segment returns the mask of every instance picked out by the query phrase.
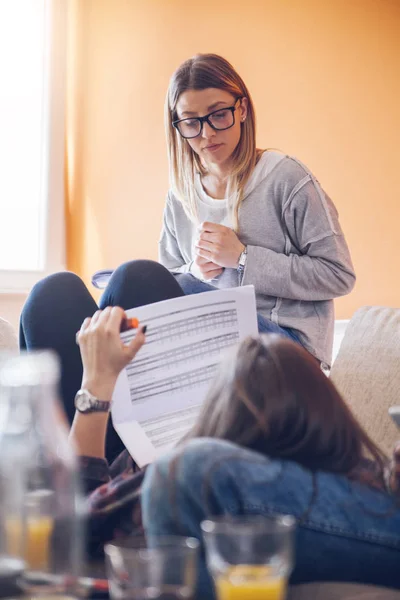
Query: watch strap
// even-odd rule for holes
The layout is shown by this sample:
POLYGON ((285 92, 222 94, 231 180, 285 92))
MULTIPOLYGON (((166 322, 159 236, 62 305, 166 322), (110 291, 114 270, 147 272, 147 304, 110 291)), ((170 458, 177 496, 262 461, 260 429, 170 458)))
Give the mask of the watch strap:
POLYGON ((96 399, 93 404, 91 410, 94 412, 110 412, 111 408, 111 402, 109 401, 104 401, 97 399, 96 399))
POLYGON ((243 274, 245 268, 247 257, 247 247, 245 247, 245 248, 242 252, 239 258, 237 270, 240 273, 238 274, 243 274))

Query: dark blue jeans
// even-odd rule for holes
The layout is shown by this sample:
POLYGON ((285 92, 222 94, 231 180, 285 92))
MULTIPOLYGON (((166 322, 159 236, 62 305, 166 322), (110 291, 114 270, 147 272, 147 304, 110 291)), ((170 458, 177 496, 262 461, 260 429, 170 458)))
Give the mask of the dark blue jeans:
MULTIPOLYGON (((319 581, 341 581, 366 583, 400 588, 400 509, 389 495, 362 484, 350 481, 344 476, 321 472, 314 475, 294 462, 274 460, 222 440, 204 438, 191 441, 150 466, 146 473, 142 495, 142 507, 145 530, 149 537, 169 535, 192 536, 202 540, 200 524, 206 518, 219 515, 264 515, 289 514, 294 516, 298 523, 295 545, 295 567, 291 579, 292 583, 319 581)), ((207 570, 202 547, 199 564, 198 599, 214 599, 212 582, 207 570)))

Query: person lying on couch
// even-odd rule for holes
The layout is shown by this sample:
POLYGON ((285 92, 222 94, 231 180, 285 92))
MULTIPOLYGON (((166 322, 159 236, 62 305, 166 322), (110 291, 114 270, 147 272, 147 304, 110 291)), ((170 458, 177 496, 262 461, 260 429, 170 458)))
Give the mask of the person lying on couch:
MULTIPOLYGON (((364 432, 330 380, 322 373, 314 359, 296 343, 273 335, 245 339, 222 364, 194 428, 174 451, 139 473, 126 450, 109 469, 104 452, 108 413, 76 414, 71 431, 71 440, 81 457, 82 473, 88 489, 91 514, 89 547, 92 552, 98 551, 106 540, 137 531, 142 527, 140 504, 141 495, 144 530, 153 535, 175 534, 201 537, 199 523, 210 514, 291 514, 297 519, 296 562, 292 582, 323 580, 355 581, 400 588, 400 509, 396 503, 399 495, 400 450, 396 451, 391 463, 364 432)), ((141 329, 127 347, 122 341, 119 333, 124 310, 115 307, 106 309, 85 320, 78 337, 84 367, 83 386, 103 400, 110 401, 118 374, 145 343, 145 334, 141 329)), ((201 598, 212 594, 209 576, 201 558, 199 585, 201 598)))

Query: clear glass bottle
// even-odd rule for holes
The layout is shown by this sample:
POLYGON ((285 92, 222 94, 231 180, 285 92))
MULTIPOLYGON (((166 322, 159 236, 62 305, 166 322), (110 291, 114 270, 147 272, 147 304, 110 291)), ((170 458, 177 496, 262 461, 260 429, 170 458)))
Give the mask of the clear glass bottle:
POLYGON ((9 573, 12 566, 20 576, 20 581, 24 590, 29 593, 54 594, 73 592, 82 560, 82 506, 75 455, 68 442, 68 428, 64 414, 58 399, 59 366, 55 355, 49 352, 32 352, 4 361, 0 373, 0 577, 2 570, 9 573))

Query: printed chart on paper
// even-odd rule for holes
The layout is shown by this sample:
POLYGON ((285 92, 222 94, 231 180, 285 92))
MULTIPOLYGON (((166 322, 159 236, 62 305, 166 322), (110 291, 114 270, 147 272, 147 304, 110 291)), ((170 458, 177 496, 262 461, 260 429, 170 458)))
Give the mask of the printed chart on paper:
MULTIPOLYGON (((257 334, 257 323, 254 288, 249 286, 181 297, 126 311, 129 317, 137 317, 142 325, 147 325, 146 343, 136 357, 120 375, 113 398, 112 417, 116 429, 132 456, 140 466, 149 463, 158 455, 178 442, 187 432, 194 423, 221 358, 227 350, 248 335, 257 334)), ((133 332, 120 334, 125 342, 132 338, 133 332)))

